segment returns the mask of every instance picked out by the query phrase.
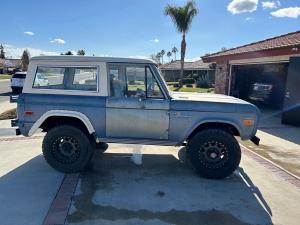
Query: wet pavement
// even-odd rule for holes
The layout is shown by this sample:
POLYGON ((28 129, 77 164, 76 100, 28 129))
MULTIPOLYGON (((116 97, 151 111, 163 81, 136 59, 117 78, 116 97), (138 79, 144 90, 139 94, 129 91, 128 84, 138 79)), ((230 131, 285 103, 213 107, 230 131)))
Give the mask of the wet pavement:
POLYGON ((150 146, 124 145, 110 145, 109 151, 103 155, 97 154, 94 159, 90 169, 81 175, 67 220, 67 224, 77 224, 81 225, 92 224, 172 224, 181 225, 188 224, 192 225, 201 224, 210 225, 219 224, 226 225, 255 224, 298 224, 299 219, 298 212, 300 205, 296 199, 300 197, 300 190, 270 173, 263 167, 248 157, 244 157, 240 168, 230 177, 224 180, 210 180, 199 178, 189 167, 184 158, 185 149, 183 147, 178 153, 178 148, 150 146), (132 156, 132 153, 136 154, 141 153, 140 166, 132 156))

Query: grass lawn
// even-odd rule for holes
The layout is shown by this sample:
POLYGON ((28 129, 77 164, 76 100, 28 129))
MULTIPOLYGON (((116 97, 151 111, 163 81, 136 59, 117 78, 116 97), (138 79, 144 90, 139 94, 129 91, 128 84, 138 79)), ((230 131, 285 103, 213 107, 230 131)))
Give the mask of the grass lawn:
POLYGON ((214 89, 212 88, 189 88, 185 87, 179 88, 175 88, 171 87, 170 89, 171 91, 180 92, 198 92, 205 93, 209 92, 210 93, 214 93, 214 89))
POLYGON ((167 82, 166 81, 167 85, 172 85, 179 84, 179 82, 167 82))
POLYGON ((0 74, 0 80, 5 79, 10 79, 11 77, 11 75, 5 74, 0 74))
POLYGON ((16 109, 10 109, 12 110, 8 110, 4 112, 1 114, 0 115, 0 120, 2 120, 13 119, 17 117, 16 113, 16 109))

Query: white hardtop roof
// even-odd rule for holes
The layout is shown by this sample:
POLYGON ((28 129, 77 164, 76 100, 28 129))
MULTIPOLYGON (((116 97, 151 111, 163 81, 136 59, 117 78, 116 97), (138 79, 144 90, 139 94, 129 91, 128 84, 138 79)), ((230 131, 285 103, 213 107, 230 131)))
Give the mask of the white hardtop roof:
POLYGON ((31 61, 47 61, 66 62, 98 62, 96 61, 102 62, 121 63, 141 63, 152 64, 156 64, 155 62, 149 59, 143 59, 127 58, 107 57, 103 57, 85 56, 37 56, 31 58, 31 61))

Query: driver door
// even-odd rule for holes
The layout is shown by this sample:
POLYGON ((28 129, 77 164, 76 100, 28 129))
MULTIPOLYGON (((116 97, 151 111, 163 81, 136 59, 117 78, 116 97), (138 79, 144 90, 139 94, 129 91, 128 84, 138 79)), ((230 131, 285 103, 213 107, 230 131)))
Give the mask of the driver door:
POLYGON ((132 64, 110 64, 108 69, 110 84, 110 95, 107 100, 106 111, 106 136, 109 138, 123 138, 158 139, 164 140, 168 139, 169 119, 169 99, 165 98, 158 83, 151 69, 148 65, 132 64))

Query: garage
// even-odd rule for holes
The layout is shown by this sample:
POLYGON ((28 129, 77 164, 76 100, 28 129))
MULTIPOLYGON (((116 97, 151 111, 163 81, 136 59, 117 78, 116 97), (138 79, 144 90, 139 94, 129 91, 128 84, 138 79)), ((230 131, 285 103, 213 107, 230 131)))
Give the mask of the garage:
POLYGON ((208 55, 202 58, 205 63, 213 63, 216 65, 215 82, 215 93, 229 95, 249 101, 258 106, 263 112, 267 111, 280 117, 280 121, 285 124, 300 126, 299 116, 300 114, 300 93, 298 89, 300 86, 300 31, 297 31, 268 39, 208 55))
POLYGON ((285 96, 285 92, 288 70, 289 63, 275 63, 271 64, 265 64, 243 65, 233 65, 232 68, 231 82, 230 95, 240 98, 244 100, 252 102, 263 107, 274 109, 282 109, 284 101, 285 96))

